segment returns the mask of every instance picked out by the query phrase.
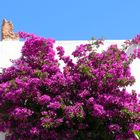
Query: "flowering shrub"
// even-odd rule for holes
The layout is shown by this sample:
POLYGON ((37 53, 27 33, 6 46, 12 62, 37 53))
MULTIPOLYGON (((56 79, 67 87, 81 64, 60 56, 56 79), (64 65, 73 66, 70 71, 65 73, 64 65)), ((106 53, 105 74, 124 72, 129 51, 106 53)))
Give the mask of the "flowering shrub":
MULTIPOLYGON (((7 140, 86 140, 128 140, 126 139, 135 140, 136 138, 132 131, 140 131, 140 108, 136 93, 133 90, 132 93, 128 93, 125 88, 129 85, 133 85, 135 81, 134 77, 131 75, 130 64, 138 55, 140 51, 134 51, 137 52, 129 56, 122 50, 118 49, 117 45, 111 45, 108 50, 98 54, 94 49, 97 46, 104 42, 97 40, 92 43, 78 46, 72 54, 77 60, 76 64, 73 62, 70 56, 65 56, 64 48, 58 45, 57 49, 60 60, 64 61, 65 65, 62 72, 59 67, 59 60, 55 59, 55 52, 53 48, 53 43, 56 42, 52 39, 46 39, 21 32, 19 33, 20 37, 27 39, 22 49, 22 55, 20 59, 14 61, 12 66, 4 69, 0 76, 0 130, 6 132, 7 132, 7 140)), ((125 48, 139 42, 136 38, 133 40, 125 43, 125 48)))

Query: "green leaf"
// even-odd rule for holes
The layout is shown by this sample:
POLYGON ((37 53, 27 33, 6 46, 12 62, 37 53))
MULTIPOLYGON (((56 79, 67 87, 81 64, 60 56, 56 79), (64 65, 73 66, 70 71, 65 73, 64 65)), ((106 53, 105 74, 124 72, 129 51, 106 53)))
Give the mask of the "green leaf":
POLYGON ((41 72, 41 70, 36 70, 34 73, 35 76, 39 78, 44 79, 47 77, 48 73, 46 72, 41 72))
POLYGON ((85 65, 81 65, 79 68, 80 72, 84 74, 93 78, 94 78, 94 76, 91 72, 90 73, 91 69, 90 67, 85 65))
POLYGON ((89 66, 85 66, 82 68, 82 72, 86 74, 89 73, 89 72, 91 68, 89 66))
POLYGON ((114 76, 112 74, 108 73, 106 75, 107 78, 112 78, 114 76))
POLYGON ((133 130, 133 132, 137 139, 140 140, 140 131, 133 130))
POLYGON ((127 109, 123 109, 120 111, 126 114, 126 115, 131 117, 135 114, 127 109))

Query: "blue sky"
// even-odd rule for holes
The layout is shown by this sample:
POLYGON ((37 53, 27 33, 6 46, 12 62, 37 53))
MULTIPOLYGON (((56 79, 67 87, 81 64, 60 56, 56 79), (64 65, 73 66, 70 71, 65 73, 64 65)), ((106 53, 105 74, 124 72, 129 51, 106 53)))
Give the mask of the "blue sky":
POLYGON ((106 39, 130 39, 136 35, 140 33, 140 0, 22 0, 24 1, 16 0, 0 0, 0 22, 4 18, 9 19, 7 20, 12 20, 15 26, 15 31, 23 31, 36 34, 37 35, 45 37, 49 37, 53 38, 57 40, 89 40, 93 36, 98 38, 103 37, 106 39))

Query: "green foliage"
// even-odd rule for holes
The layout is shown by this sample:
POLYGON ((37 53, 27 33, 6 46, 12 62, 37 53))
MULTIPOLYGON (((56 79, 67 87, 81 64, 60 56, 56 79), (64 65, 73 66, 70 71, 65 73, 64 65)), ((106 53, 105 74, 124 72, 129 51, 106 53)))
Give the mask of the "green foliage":
POLYGON ((134 130, 133 132, 137 139, 140 140, 140 131, 138 131, 134 130))

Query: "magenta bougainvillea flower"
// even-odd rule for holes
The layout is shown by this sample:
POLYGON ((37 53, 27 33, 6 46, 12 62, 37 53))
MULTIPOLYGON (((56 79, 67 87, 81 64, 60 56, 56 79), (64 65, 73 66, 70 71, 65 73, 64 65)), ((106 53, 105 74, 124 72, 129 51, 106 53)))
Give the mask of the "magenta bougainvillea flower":
MULTIPOLYGON (((119 140, 136 139, 133 133, 133 130, 140 131, 140 102, 137 98, 137 94, 133 91, 132 93, 128 93, 126 89, 127 85, 133 85, 135 79, 131 74, 130 65, 135 58, 140 56, 140 50, 135 50, 134 54, 127 56, 124 50, 118 49, 117 45, 110 45, 107 50, 100 53, 96 52, 94 48, 98 47, 104 43, 100 40, 96 40, 89 44, 82 44, 76 48, 72 54, 78 61, 74 63, 71 56, 66 56, 62 46, 57 46, 57 52, 59 59, 55 58, 56 53, 54 50, 53 45, 55 41, 52 39, 47 39, 21 32, 19 32, 20 37, 26 39, 25 43, 22 49, 22 56, 17 60, 13 61, 13 65, 11 67, 3 69, 3 71, 0 75, 0 130, 7 133, 7 140, 86 140, 119 140), (64 61, 65 65, 62 72, 59 66, 59 60, 64 61)), ((140 37, 138 36, 131 41, 127 41, 125 45, 130 47, 140 43, 140 37)))

